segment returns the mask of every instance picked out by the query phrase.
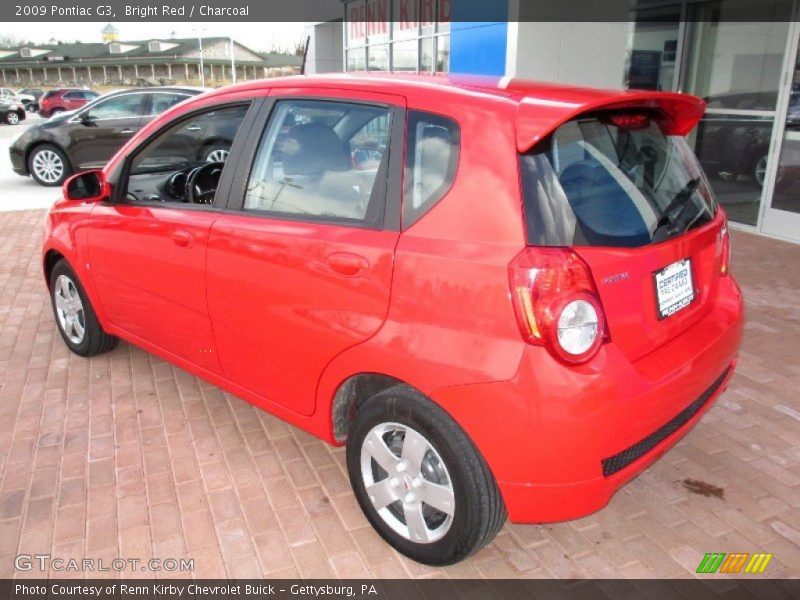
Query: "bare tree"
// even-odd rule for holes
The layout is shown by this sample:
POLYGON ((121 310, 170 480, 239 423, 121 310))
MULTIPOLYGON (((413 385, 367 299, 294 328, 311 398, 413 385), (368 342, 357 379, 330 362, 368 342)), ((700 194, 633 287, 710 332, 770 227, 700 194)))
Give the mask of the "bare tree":
POLYGON ((0 47, 8 48, 13 47, 17 47, 23 45, 23 40, 12 34, 1 33, 0 36, 0 47))

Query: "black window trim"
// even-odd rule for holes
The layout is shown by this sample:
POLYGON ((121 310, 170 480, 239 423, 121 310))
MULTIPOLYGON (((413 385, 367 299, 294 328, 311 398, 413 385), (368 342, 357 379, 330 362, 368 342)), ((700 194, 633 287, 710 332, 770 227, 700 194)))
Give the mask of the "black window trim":
MULTIPOLYGON (((403 231, 409 229, 438 204, 451 190, 456 181, 461 155, 461 125, 454 117, 422 109, 410 109, 408 113, 408 124, 411 125, 415 119, 426 119, 443 122, 445 127, 453 131, 455 142, 455 151, 450 155, 444 183, 435 191, 434 200, 430 200, 419 209, 410 208, 406 212, 406 202, 410 203, 413 192, 411 175, 405 178, 403 193, 403 202, 401 218, 403 231), (449 125, 455 125, 454 129, 449 125)), ((403 136, 407 138, 406 156, 404 161, 403 170, 408 166, 408 161, 413 157, 412 144, 416 138, 409 125, 403 136)))
POLYGON ((226 210, 241 215, 291 222, 313 223, 367 230, 399 231, 402 188, 403 147, 405 135, 406 109, 395 104, 376 100, 322 95, 293 94, 266 98, 258 119, 250 129, 250 134, 243 144, 241 156, 250 158, 239 162, 228 196, 226 210), (303 215, 244 208, 246 189, 256 158, 258 147, 269 126, 277 103, 287 101, 313 101, 363 105, 371 107, 388 109, 390 118, 388 157, 381 163, 374 186, 382 186, 381 197, 375 199, 383 206, 381 223, 371 224, 359 220, 313 215, 303 215))
POLYGON ((238 165, 241 159, 243 142, 250 136, 251 130, 263 106, 264 99, 260 97, 232 100, 222 98, 219 103, 208 104, 186 113, 166 123, 139 144, 136 149, 125 157, 118 175, 113 182, 113 191, 109 204, 149 207, 223 212, 225 210, 234 173, 238 173, 238 165), (181 202, 130 201, 125 198, 124 188, 126 188, 133 160, 150 142, 170 128, 178 124, 192 119, 205 113, 238 106, 248 106, 248 109, 233 141, 226 164, 237 165, 232 169, 223 169, 213 204, 193 204, 181 202))

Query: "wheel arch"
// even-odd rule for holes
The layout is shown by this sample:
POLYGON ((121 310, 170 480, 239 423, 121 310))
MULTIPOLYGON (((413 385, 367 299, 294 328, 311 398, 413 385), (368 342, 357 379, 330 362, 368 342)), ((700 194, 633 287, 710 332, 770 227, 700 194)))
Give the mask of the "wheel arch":
POLYGON ((345 443, 350 425, 362 404, 370 398, 385 390, 398 385, 405 385, 419 392, 420 391, 402 380, 392 376, 375 372, 363 372, 351 376, 341 382, 333 396, 330 410, 333 438, 336 443, 345 443))
POLYGON ((58 250, 52 248, 47 250, 43 259, 43 270, 46 284, 49 286, 50 278, 53 268, 58 261, 62 259, 67 260, 65 256, 58 250))

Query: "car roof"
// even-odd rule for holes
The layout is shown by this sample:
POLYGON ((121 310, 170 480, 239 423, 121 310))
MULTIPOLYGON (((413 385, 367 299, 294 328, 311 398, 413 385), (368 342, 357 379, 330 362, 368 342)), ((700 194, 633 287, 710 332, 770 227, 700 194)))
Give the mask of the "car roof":
POLYGON ((106 96, 117 95, 128 93, 170 92, 179 92, 184 93, 199 94, 205 91, 203 88, 190 86, 144 86, 139 87, 116 90, 107 93, 106 96))
POLYGON ((222 94, 232 91, 276 87, 310 87, 348 89, 406 95, 419 95, 434 90, 452 95, 455 103, 460 96, 477 94, 500 97, 517 104, 517 145, 520 152, 527 150, 562 124, 584 113, 602 109, 617 110, 637 108, 658 110, 663 116, 662 128, 668 135, 687 135, 704 114, 706 103, 700 98, 682 93, 633 90, 600 89, 520 79, 483 77, 476 76, 357 73, 342 73, 338 74, 292 76, 247 82, 210 91, 207 96, 222 94))

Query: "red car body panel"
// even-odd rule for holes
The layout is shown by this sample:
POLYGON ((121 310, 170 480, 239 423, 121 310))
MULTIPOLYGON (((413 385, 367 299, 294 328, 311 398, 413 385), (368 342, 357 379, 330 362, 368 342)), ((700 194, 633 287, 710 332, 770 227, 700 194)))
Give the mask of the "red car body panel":
POLYGON ((40 115, 45 118, 49 117, 54 109, 60 109, 64 111, 70 111, 75 110, 87 104, 90 100, 86 98, 71 98, 64 95, 74 91, 84 91, 78 88, 67 88, 58 90, 51 94, 43 96, 40 102, 39 111, 40 115))
POLYGON ((611 326, 610 337, 593 359, 581 365, 565 365, 542 347, 529 345, 520 335, 508 286, 508 265, 525 246, 517 154, 573 116, 600 106, 642 106, 664 110, 665 127, 682 133, 702 115, 702 100, 673 94, 609 92, 514 82, 505 87, 472 81, 443 85, 439 78, 329 76, 251 82, 207 93, 162 114, 136 135, 104 169, 112 175, 130 151, 175 117, 203 106, 266 95, 357 99, 440 113, 457 121, 461 129, 461 151, 454 184, 445 197, 419 221, 401 231, 379 231, 269 218, 232 211, 199 211, 57 201, 46 219, 45 265, 53 251, 67 258, 81 280, 105 330, 142 347, 317 436, 335 444, 332 401, 343 383, 355 374, 380 373, 410 384, 444 408, 470 436, 494 473, 513 522, 544 522, 578 517, 603 507, 620 486, 653 462, 698 421, 712 402, 642 457, 610 476, 604 476, 601 461, 635 444, 667 423, 727 372, 714 397, 724 389, 737 356, 743 323, 741 294, 732 276, 719 276, 725 215, 676 239, 638 249, 576 248, 576 252, 589 264, 611 326), (688 255, 693 260, 697 300, 687 309, 667 320, 658 321, 649 273, 688 255), (618 282, 621 263, 629 274, 618 282))

